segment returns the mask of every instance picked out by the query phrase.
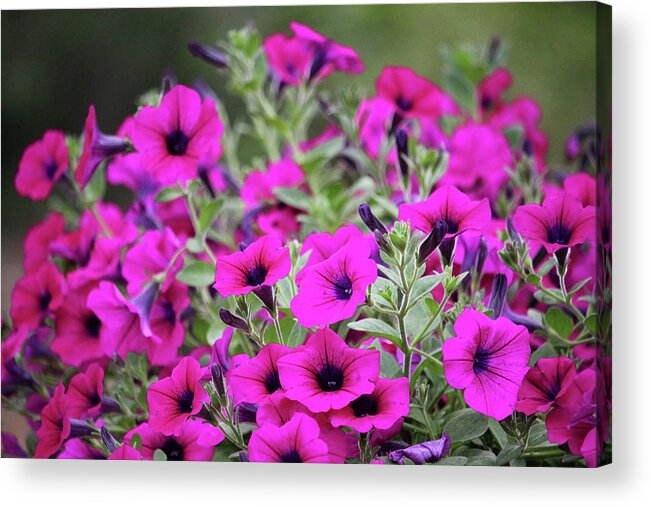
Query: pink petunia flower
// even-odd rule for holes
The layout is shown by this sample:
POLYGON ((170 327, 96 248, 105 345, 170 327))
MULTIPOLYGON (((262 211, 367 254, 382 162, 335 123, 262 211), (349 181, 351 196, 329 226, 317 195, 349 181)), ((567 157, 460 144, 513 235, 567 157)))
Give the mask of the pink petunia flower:
POLYGON ((289 422, 295 413, 305 413, 314 419, 319 426, 320 430, 319 438, 328 445, 329 463, 344 463, 347 457, 351 457, 359 453, 356 435, 344 432, 342 428, 334 428, 324 413, 313 414, 303 405, 286 397, 285 392, 277 391, 261 403, 256 413, 256 422, 259 427, 269 424, 281 426, 289 422))
POLYGON ((143 458, 142 454, 137 450, 129 445, 124 444, 114 450, 107 459, 110 460, 142 460, 143 458))
POLYGON ((38 443, 34 455, 35 458, 47 458, 54 454, 62 445, 71 432, 71 424, 67 406, 67 398, 64 385, 60 383, 55 390, 53 396, 41 412, 41 424, 37 434, 38 443))
POLYGON ((595 208, 591 206, 583 207, 581 203, 575 198, 566 193, 557 193, 546 198, 541 206, 536 204, 523 205, 516 209, 513 219, 513 224, 516 230, 527 239, 537 244, 542 244, 549 253, 553 253, 561 249, 578 245, 594 238, 596 224, 595 217, 595 208))
POLYGON ((16 283, 12 292, 10 314, 15 327, 26 326, 35 329, 41 322, 45 318, 61 306, 65 292, 65 282, 63 276, 53 264, 47 262, 35 272, 28 273, 16 283))
POLYGON ((379 351, 350 348, 341 337, 331 330, 327 328, 319 330, 311 336, 301 350, 283 357, 278 362, 279 379, 288 399, 300 402, 313 412, 317 413, 340 409, 362 395, 373 393, 374 383, 379 374, 379 351))
POLYGON ((150 338, 144 336, 140 318, 137 307, 126 299, 115 285, 109 282, 100 282, 98 287, 90 292, 87 301, 88 308, 95 313, 101 322, 99 337, 104 353, 109 356, 115 354, 124 359, 129 352, 141 352, 146 350, 150 338))
POLYGON ((353 401, 347 406, 339 410, 329 413, 329 419, 335 427, 346 426, 354 429, 362 433, 368 432, 373 428, 384 430, 391 428, 395 423, 409 414, 409 380, 405 377, 394 379, 387 379, 379 378, 375 383, 375 388, 372 393, 363 395, 353 401))
POLYGON ((31 227, 28 231, 25 238, 23 248, 24 252, 23 265, 24 272, 28 273, 36 270, 49 260, 50 254, 50 244, 65 232, 65 218, 62 214, 55 212, 49 212, 44 220, 31 227))
POLYGON ((41 139, 33 143, 26 148, 20 160, 15 182, 16 191, 19 195, 35 200, 43 200, 48 197, 55 183, 62 177, 69 165, 69 155, 64 133, 57 130, 47 130, 41 139))
POLYGON ((563 396, 576 375, 576 369, 572 360, 565 357, 556 357, 552 358, 542 358, 537 361, 534 367, 530 368, 524 378, 519 390, 516 410, 529 415, 539 412, 545 413, 552 407, 556 400, 563 396))
POLYGON ((292 312, 302 326, 306 327, 325 326, 353 316, 357 307, 366 300, 366 290, 377 278, 377 263, 369 258, 371 251, 368 240, 364 237, 354 238, 328 259, 304 270, 297 295, 293 299, 290 304, 292 312))
POLYGON ((263 287, 269 287, 289 274, 291 266, 291 261, 288 248, 282 246, 280 239, 270 236, 264 236, 248 246, 244 250, 220 257, 217 261, 214 287, 223 298, 232 295, 247 294, 263 287))
POLYGON ((276 344, 268 344, 259 351, 256 356, 248 360, 245 364, 241 364, 230 376, 230 381, 235 405, 242 402, 255 403, 261 403, 281 388, 278 371, 277 362, 281 357, 293 352, 291 348, 276 344))
POLYGON ((601 376, 593 369, 586 369, 578 374, 572 379, 563 395, 558 397, 556 405, 547 415, 545 420, 550 442, 560 444, 567 443, 572 453, 585 459, 587 466, 596 468, 603 447, 603 443, 607 440, 609 432, 609 423, 608 408, 605 385, 601 376))
POLYGON ((491 212, 488 199, 484 198, 480 201, 473 201, 466 195, 453 186, 443 186, 430 195, 425 201, 411 204, 402 204, 399 208, 398 219, 402 221, 410 220, 411 229, 418 229, 429 235, 438 221, 444 221, 447 225, 448 230, 446 238, 455 237, 467 231, 480 231, 487 227, 491 219, 491 212))
POLYGON ((511 73, 505 68, 501 67, 495 69, 492 73, 484 78, 479 84, 477 88, 477 97, 479 106, 484 113, 497 107, 502 103, 502 96, 511 86, 513 81, 511 73))
POLYGON ((63 446, 63 450, 57 455, 56 459, 82 459, 99 460, 106 459, 103 453, 98 449, 86 443, 81 438, 73 438, 66 441, 63 446))
POLYGON ((303 255, 309 252, 309 257, 304 267, 297 275, 296 279, 299 284, 307 271, 307 269, 330 258, 345 246, 353 239, 363 237, 363 234, 353 223, 339 228, 332 234, 326 232, 309 234, 304 241, 300 253, 303 255))
POLYGON ((205 403, 209 402, 209 397, 201 383, 202 372, 199 362, 191 357, 185 357, 174 369, 170 376, 154 383, 148 388, 147 399, 150 413, 149 426, 154 431, 158 431, 166 435, 178 434, 184 424, 191 416, 199 413, 205 403))
POLYGON ((95 313, 86 306, 87 299, 90 291, 97 287, 94 283, 69 292, 65 297, 61 306, 55 313, 55 337, 51 345, 52 349, 61 359, 66 364, 77 367, 87 362, 99 359, 105 356, 100 339, 101 322, 95 313))
POLYGON ((138 434, 141 438, 142 444, 141 453, 143 460, 153 460, 155 451, 159 449, 164 453, 168 461, 211 461, 214 455, 214 447, 222 441, 224 437, 220 430, 210 424, 197 420, 188 420, 182 424, 176 435, 165 435, 152 429, 148 423, 143 423, 127 433, 124 438, 125 445, 131 445, 133 434, 138 434))
POLYGON ((122 137, 106 135, 101 132, 97 124, 95 109, 93 105, 91 105, 85 122, 83 146, 81 154, 75 172, 75 177, 81 188, 83 190, 90 181, 95 172, 101 163, 105 160, 125 152, 129 147, 128 142, 122 137))
POLYGON ((199 163, 203 161, 216 161, 221 154, 220 138, 224 129, 213 101, 207 98, 203 101, 196 91, 178 84, 164 96, 159 107, 146 106, 139 111, 136 117, 132 135, 135 148, 142 154, 145 167, 154 174, 161 184, 174 184, 178 181, 182 183, 197 177, 199 163))
POLYGON ((314 419, 303 413, 296 413, 289 421, 281 426, 267 424, 252 432, 248 447, 250 462, 307 463, 327 463, 329 460, 327 444, 319 438, 320 432, 319 426, 314 419))
MULTIPOLYGON (((307 77, 313 56, 309 48, 296 38, 290 37, 281 33, 270 35, 263 41, 263 48, 271 71, 280 82, 293 86, 299 86, 307 77)), ((323 70, 318 79, 325 77, 323 70)))
POLYGON ((276 202, 277 199, 272 191, 276 188, 288 188, 297 187, 303 184, 305 180, 305 176, 301 167, 291 160, 281 160, 277 162, 269 164, 266 171, 258 170, 254 170, 247 174, 242 185, 241 197, 248 209, 267 202, 276 202))
POLYGON ((578 199, 583 206, 597 206, 597 183, 594 177, 586 173, 578 173, 567 176, 563 182, 563 188, 569 195, 578 199))
POLYGON ((468 405, 478 412, 498 420, 502 420, 511 414, 515 407, 519 388, 526 373, 530 354, 529 335, 525 327, 515 324, 502 316, 493 321, 483 313, 466 308, 460 315, 453 326, 457 336, 443 342, 443 360, 446 379, 451 386, 457 389, 464 389, 464 397, 468 405))
POLYGON ((390 102, 401 117, 408 118, 416 118, 422 116, 437 119, 445 115, 456 115, 459 111, 453 99, 441 90, 433 83, 425 78, 418 75, 411 69, 404 67, 393 67, 389 66, 383 68, 381 74, 376 82, 376 91, 378 96, 390 102))
POLYGON ((85 371, 75 374, 70 381, 67 392, 67 400, 68 414, 72 417, 77 418, 94 417, 98 415, 102 408, 102 404, 104 371, 98 364, 94 363, 89 366, 85 371))
POLYGON ((448 169, 441 181, 442 185, 451 184, 476 198, 486 197, 492 200, 496 199, 502 189, 510 180, 510 176, 506 169, 513 167, 513 158, 510 147, 503 133, 491 126, 472 123, 468 123, 455 129, 449 142, 449 157, 448 169))

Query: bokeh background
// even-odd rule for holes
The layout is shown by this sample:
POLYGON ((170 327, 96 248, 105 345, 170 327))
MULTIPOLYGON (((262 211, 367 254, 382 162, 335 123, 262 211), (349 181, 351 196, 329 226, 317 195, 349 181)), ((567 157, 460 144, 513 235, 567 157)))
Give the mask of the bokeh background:
POLYGON ((203 77, 219 94, 233 117, 243 113, 239 102, 228 98, 223 78, 215 74, 209 66, 189 55, 186 45, 191 38, 209 44, 225 36, 226 32, 253 20, 263 36, 288 29, 289 22, 295 19, 357 50, 366 64, 366 72, 359 76, 333 76, 325 82, 331 88, 351 83, 371 89, 383 65, 405 65, 439 83, 443 75, 443 48, 469 44, 485 46, 493 35, 500 35, 508 48, 508 65, 514 76, 513 95, 529 95, 538 100, 544 111, 543 128, 550 137, 550 163, 561 162, 564 139, 577 124, 595 118, 595 5, 591 3, 525 3, 521 4, 492 4, 211 8, 18 11, 2 11, 2 215, 2 311, 8 311, 12 286, 22 274, 22 240, 28 227, 43 217, 47 206, 18 197, 12 188, 22 150, 50 127, 80 133, 90 103, 96 106, 99 124, 104 132, 113 133, 124 117, 134 112, 135 99, 143 92, 159 85, 164 71, 172 69, 183 84, 203 77))

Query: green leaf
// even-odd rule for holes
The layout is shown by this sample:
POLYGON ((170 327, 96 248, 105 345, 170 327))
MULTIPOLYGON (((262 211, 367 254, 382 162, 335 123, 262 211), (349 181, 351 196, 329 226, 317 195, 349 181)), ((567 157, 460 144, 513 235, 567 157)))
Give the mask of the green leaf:
POLYGON ((221 210, 223 205, 223 199, 217 199, 207 204, 201 211, 199 219, 199 234, 203 234, 210 228, 217 216, 221 210))
POLYGON ((402 369, 393 355, 382 349, 378 342, 378 346, 380 351, 380 371, 381 377, 386 378, 396 378, 402 376, 402 369))
POLYGON ((529 431, 528 440, 528 447, 553 446, 549 441, 545 423, 537 423, 532 426, 529 431))
POLYGON ((167 461, 167 456, 164 451, 160 449, 156 449, 153 455, 154 461, 167 461))
POLYGON ((490 418, 489 421, 489 428, 491 432, 498 442, 501 448, 503 449, 507 446, 508 442, 508 437, 506 433, 499 422, 494 419, 490 418))
POLYGON ((464 456, 449 456, 441 459, 434 463, 434 465, 443 466, 463 466, 467 463, 468 459, 464 456))
POLYGON ((182 196, 182 192, 176 187, 165 187, 156 195, 155 200, 157 202, 166 202, 174 200, 182 196))
POLYGON ((526 283, 533 286, 539 286, 541 282, 541 277, 535 274, 531 274, 526 277, 526 283))
POLYGON ((544 320, 546 326, 552 329, 560 336, 565 339, 568 339, 571 335, 574 329, 572 318, 559 308, 553 307, 549 309, 545 315, 544 320))
POLYGON ((213 265, 203 261, 197 261, 184 267, 183 270, 178 273, 176 279, 187 285, 195 287, 205 287, 210 285, 214 282, 215 272, 215 268, 213 265))
POLYGON ((507 446, 497 455, 496 464, 497 466, 501 466, 511 462, 513 460, 517 459, 522 454, 522 448, 516 444, 512 444, 507 446))
POLYGON ((452 442, 461 442, 471 440, 481 436, 488 430, 488 418, 482 414, 476 412, 472 409, 466 408, 453 413, 444 426, 443 432, 449 435, 452 442))
POLYGON ((397 331, 381 320, 373 318, 368 318, 349 323, 348 327, 355 330, 364 331, 374 336, 377 336, 389 339, 393 343, 400 347, 403 345, 397 331))
POLYGON ((468 460, 465 466, 492 466, 496 464, 496 458, 495 454, 491 451, 479 449, 465 449, 458 454, 461 456, 465 456, 468 460))
POLYGON ((424 296, 430 293, 434 288, 440 284, 445 277, 445 274, 441 273, 442 274, 431 275, 423 277, 417 280, 414 285, 412 289, 410 297, 411 301, 417 301, 424 296))
POLYGON ((140 451, 142 447, 142 440, 141 436, 137 433, 134 433, 131 437, 130 442, 130 446, 137 450, 138 451, 140 451))
POLYGON ((538 359, 543 358, 547 358, 559 356, 557 352, 553 345, 548 342, 546 342, 542 345, 531 354, 529 365, 534 366, 538 359))
POLYGON ((588 277, 588 278, 581 281, 576 284, 572 287, 568 293, 569 297, 575 294, 579 291, 588 283, 592 280, 592 277, 588 277))
POLYGON ((308 211, 310 210, 311 203, 311 199, 309 195, 302 191, 297 189, 286 187, 278 187, 273 189, 274 195, 282 202, 290 206, 301 210, 308 211))

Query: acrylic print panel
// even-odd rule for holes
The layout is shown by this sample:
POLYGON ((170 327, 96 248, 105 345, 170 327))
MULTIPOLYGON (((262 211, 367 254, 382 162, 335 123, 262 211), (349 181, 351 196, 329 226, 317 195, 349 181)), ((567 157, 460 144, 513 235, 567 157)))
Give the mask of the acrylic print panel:
POLYGON ((411 465, 596 467, 611 461, 610 7, 595 3, 365 6, 3 12, 3 188, 2 451, 3 457, 411 465))

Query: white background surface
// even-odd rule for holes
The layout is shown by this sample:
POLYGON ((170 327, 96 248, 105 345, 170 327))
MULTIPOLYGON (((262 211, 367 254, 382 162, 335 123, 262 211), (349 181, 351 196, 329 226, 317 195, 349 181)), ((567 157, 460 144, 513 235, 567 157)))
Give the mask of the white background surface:
MULTIPOLYGON (((142 505, 211 506, 323 505, 334 506, 401 505, 559 506, 606 505, 615 507, 651 505, 651 336, 649 322, 651 315, 650 279, 651 263, 651 163, 651 106, 651 52, 651 2, 644 0, 612 0, 613 10, 614 226, 615 291, 614 422, 614 465, 597 470, 354 466, 233 464, 205 463, 119 462, 0 460, 0 505, 142 505)), ((238 5, 238 2, 194 1, 187 3, 176 1, 8 1, 0 0, 1 9, 50 8, 194 6, 238 5)), ((301 2, 257 1, 248 4, 295 4, 301 2)))

